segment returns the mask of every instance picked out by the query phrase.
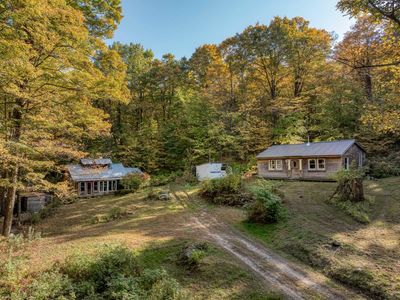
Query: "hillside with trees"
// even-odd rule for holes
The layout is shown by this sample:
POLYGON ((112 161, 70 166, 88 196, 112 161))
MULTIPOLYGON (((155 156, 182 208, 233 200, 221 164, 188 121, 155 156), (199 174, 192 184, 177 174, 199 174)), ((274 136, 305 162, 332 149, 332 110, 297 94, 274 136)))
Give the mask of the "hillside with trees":
POLYGON ((165 54, 162 59, 155 58, 151 50, 140 45, 115 43, 108 47, 104 40, 111 37, 122 17, 120 1, 57 1, 5 0, 0 5, 0 164, 0 194, 6 218, 3 234, 8 235, 16 193, 33 187, 63 195, 68 194, 66 183, 62 181, 64 165, 84 156, 107 156, 152 173, 166 173, 188 170, 195 164, 211 159, 250 164, 257 152, 272 144, 302 142, 309 138, 313 141, 356 138, 366 147, 370 160, 370 175, 377 177, 399 174, 400 105, 399 100, 400 85, 399 8, 397 1, 339 1, 337 9, 356 18, 355 24, 340 42, 333 33, 313 27, 303 18, 276 17, 268 23, 252 25, 217 45, 209 44, 199 46, 190 58, 177 59, 171 54, 165 54))

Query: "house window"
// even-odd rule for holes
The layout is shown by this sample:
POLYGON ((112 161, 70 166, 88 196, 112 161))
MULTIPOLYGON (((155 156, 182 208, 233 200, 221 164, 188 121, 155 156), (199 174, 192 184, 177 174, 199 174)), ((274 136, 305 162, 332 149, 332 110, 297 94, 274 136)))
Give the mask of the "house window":
POLYGON ((317 170, 316 161, 316 159, 309 159, 308 162, 308 169, 311 170, 317 170))
POLYGON ((100 181, 100 191, 103 192, 104 190, 104 182, 102 181, 100 181))
POLYGON ((350 159, 349 157, 345 157, 344 160, 344 168, 347 170, 351 169, 350 168, 350 159))
POLYGON ((85 182, 80 182, 80 192, 82 195, 85 191, 85 182))
POLYGON ((316 171, 317 170, 322 171, 326 170, 325 169, 326 162, 325 159, 309 159, 308 162, 308 169, 312 171, 316 171))
POLYGON ((96 193, 98 190, 98 183, 99 182, 95 181, 93 183, 93 189, 96 193))
POLYGON ((282 160, 270 160, 269 163, 269 170, 283 170, 283 165, 282 160))
POLYGON ((325 170, 325 159, 318 159, 318 167, 317 165, 318 170, 325 170))

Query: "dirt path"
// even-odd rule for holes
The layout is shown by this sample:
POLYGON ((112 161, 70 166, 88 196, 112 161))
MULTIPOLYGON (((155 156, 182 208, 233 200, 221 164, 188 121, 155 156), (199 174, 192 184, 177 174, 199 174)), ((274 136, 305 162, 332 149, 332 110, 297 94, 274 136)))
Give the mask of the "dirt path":
MULTIPOLYGON (((226 250, 234 256, 261 278, 270 286, 277 289, 280 292, 288 299, 342 299, 361 298, 353 295, 347 291, 326 286, 325 282, 327 279, 320 274, 314 272, 306 271, 269 250, 259 243, 250 239, 243 234, 224 223, 219 221, 205 207, 199 212, 195 212, 192 217, 193 225, 205 233, 206 238, 211 242, 226 250)), ((181 203, 186 202, 184 198, 188 199, 188 195, 183 193, 175 192, 174 195, 181 203)))

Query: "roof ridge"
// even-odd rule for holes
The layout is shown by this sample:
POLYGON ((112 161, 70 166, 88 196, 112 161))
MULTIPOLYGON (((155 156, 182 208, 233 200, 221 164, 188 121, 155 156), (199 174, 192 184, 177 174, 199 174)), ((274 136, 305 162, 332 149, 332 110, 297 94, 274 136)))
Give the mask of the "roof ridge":
MULTIPOLYGON (((345 139, 341 140, 327 141, 310 142, 310 144, 313 144, 328 143, 340 142, 351 141, 356 142, 356 139, 345 139)), ((302 143, 290 144, 282 144, 272 145, 269 147, 278 146, 283 146, 300 145, 305 145, 308 143, 306 142, 302 143)))

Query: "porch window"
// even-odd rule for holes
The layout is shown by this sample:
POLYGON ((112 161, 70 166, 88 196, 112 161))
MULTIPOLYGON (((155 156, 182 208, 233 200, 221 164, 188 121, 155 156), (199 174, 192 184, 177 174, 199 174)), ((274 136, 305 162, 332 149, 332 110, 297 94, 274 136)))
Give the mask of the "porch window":
POLYGON ((84 194, 85 192, 85 182, 80 182, 80 194, 84 194))
POLYGON ((270 160, 269 163, 269 170, 283 170, 283 164, 282 160, 270 160))
POLYGON ((99 182, 95 181, 93 183, 93 189, 96 193, 98 190, 98 183, 99 182))
POLYGON ((104 190, 104 182, 102 181, 100 181, 100 192, 103 192, 104 190))

